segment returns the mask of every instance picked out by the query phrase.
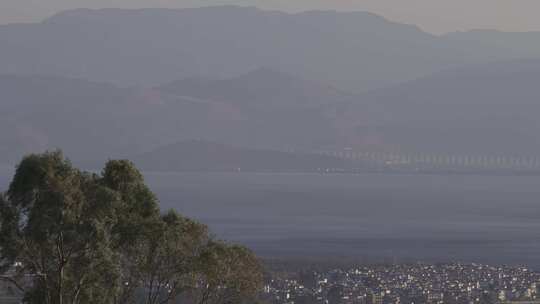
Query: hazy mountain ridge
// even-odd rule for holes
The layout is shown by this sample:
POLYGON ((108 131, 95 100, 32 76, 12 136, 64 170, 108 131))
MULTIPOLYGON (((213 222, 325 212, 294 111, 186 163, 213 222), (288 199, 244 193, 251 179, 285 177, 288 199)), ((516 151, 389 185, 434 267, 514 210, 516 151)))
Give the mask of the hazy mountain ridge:
POLYGON ((472 43, 480 46, 497 48, 515 52, 521 57, 525 57, 538 58, 538 54, 540 54, 540 42, 537 37, 540 37, 540 32, 536 31, 526 32, 505 32, 494 30, 472 30, 470 31, 449 33, 442 36, 442 38, 458 43, 472 43))
POLYGON ((537 155, 540 151, 538 113, 540 113, 540 60, 517 60, 452 69, 400 85, 363 94, 359 99, 363 102, 339 106, 335 120, 344 128, 341 132, 347 134, 351 145, 361 145, 369 139, 381 147, 391 150, 400 150, 430 153, 512 155, 537 155))
POLYGON ((421 31, 416 27, 391 22, 370 13, 342 13, 323 11, 292 14, 240 7, 211 7, 202 9, 77 10, 61 13, 41 23, 0 26, 0 70, 7 75, 0 77, 0 139, 4 144, 0 149, 0 156, 11 161, 25 152, 62 147, 70 155, 82 160, 133 155, 174 142, 181 142, 196 138, 245 148, 308 151, 353 149, 435 153, 489 153, 540 154, 536 113, 540 113, 538 83, 540 79, 540 59, 506 60, 516 58, 540 56, 540 33, 505 33, 494 31, 476 31, 435 36, 421 31), (119 84, 142 84, 124 87, 119 84))
POLYGON ((210 79, 192 78, 177 81, 155 88, 161 92, 179 96, 189 96, 195 98, 226 102, 246 107, 265 108, 285 107, 289 108, 306 107, 316 107, 331 103, 353 101, 355 97, 351 94, 336 89, 330 86, 297 78, 285 73, 265 67, 262 67, 234 78, 215 80, 210 79))
POLYGON ((295 78, 284 73, 263 69, 235 78, 218 80, 184 80, 152 89, 136 88, 127 89, 88 81, 42 76, 0 76, 0 89, 3 101, 0 105, 0 138, 4 144, 0 150, 3 159, 12 159, 26 152, 62 147, 76 159, 87 160, 112 156, 127 157, 175 142, 200 139, 248 148, 282 150, 294 149, 300 151, 341 150, 348 147, 361 151, 371 151, 489 155, 518 155, 533 156, 540 153, 540 124, 537 117, 540 112, 540 60, 518 60, 453 69, 399 85, 359 95, 347 94, 329 87, 295 78))
POLYGON ((152 151, 133 157, 133 161, 143 170, 167 172, 196 171, 264 171, 316 172, 328 169, 343 169, 352 167, 347 161, 334 157, 312 154, 243 148, 205 141, 195 140, 181 142, 160 147, 152 151))
POLYGON ((313 80, 351 91, 361 91, 384 87, 430 74, 444 69, 470 64, 535 55, 534 50, 529 50, 529 41, 537 34, 532 34, 510 46, 500 46, 489 39, 481 43, 471 39, 458 39, 447 36, 439 37, 423 32, 414 26, 394 23, 369 13, 341 13, 329 11, 316 11, 293 14, 230 6, 175 10, 159 9, 125 10, 118 9, 78 10, 63 12, 41 23, 0 26, 0 68, 4 73, 25 74, 41 73, 111 82, 119 84, 157 85, 189 77, 232 78, 263 66, 282 71, 300 78, 313 80))
POLYGON ((83 80, 70 79, 46 76, 17 76, 1 75, 0 80, 1 101, 0 106, 0 139, 3 144, 0 153, 3 160, 12 160, 24 153, 59 147, 63 147, 79 156, 85 152, 91 153, 98 150, 96 146, 91 150, 93 144, 107 145, 113 154, 116 150, 114 136, 121 136, 123 132, 118 126, 114 125, 110 113, 118 110, 121 105, 130 102, 131 96, 126 91, 107 84, 94 83, 83 80), (83 141, 87 144, 80 145, 83 141))
MULTIPOLYGON (((313 92, 321 92, 308 86, 286 91, 292 95, 280 98, 278 107, 265 101, 273 98, 265 95, 264 83, 250 77, 249 84, 254 88, 261 88, 262 92, 253 91, 247 96, 235 85, 231 91, 235 94, 226 99, 209 99, 189 91, 173 94, 155 89, 133 88, 119 88, 112 85, 59 77, 37 76, 6 76, 0 76, 0 90, 3 101, 0 105, 0 140, 7 144, 0 150, 2 159, 11 161, 25 153, 61 147, 76 159, 89 160, 111 157, 126 157, 176 141, 182 141, 197 138, 255 148, 283 149, 287 147, 312 147, 322 141, 331 141, 334 136, 330 127, 331 123, 325 120, 320 110, 315 105, 287 106, 295 101, 295 96, 314 96, 313 92), (250 96, 263 102, 253 104, 250 96)), ((289 78, 278 72, 266 72, 276 76, 289 78)), ((342 95, 317 93, 316 97, 342 95)), ((342 101, 325 99, 320 102, 342 101)), ((238 85, 238 78, 232 82, 238 85)), ((302 102, 311 102, 305 98, 302 102)))

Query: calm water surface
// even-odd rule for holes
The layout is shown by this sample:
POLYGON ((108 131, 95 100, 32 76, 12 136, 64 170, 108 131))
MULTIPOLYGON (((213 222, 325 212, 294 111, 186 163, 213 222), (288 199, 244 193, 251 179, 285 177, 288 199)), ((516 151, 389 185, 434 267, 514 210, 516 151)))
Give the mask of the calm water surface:
MULTIPOLYGON (((454 260, 493 263, 524 264, 540 269, 540 177, 494 176, 381 175, 375 174, 355 175, 221 173, 181 173, 175 174, 145 173, 147 181, 158 195, 164 208, 172 208, 207 223, 218 237, 247 244, 263 256, 278 256, 345 257, 354 258, 449 261, 454 260)), ((4 189, 10 177, 4 172, 0 178, 0 182, 4 189)))
POLYGON ((429 260, 458 260, 497 263, 526 264, 540 268, 540 177, 452 175, 448 176, 426 175, 376 175, 258 174, 247 173, 215 174, 148 174, 147 181, 158 194, 164 208, 173 208, 208 223, 217 236, 247 244, 263 255, 279 256, 335 256, 429 260))

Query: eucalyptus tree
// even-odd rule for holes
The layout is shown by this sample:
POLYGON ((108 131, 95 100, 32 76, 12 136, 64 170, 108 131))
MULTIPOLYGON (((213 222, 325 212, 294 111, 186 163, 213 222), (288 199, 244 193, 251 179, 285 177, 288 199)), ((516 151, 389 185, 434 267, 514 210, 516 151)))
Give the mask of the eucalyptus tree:
POLYGON ((81 172, 73 167, 69 161, 64 158, 61 152, 52 152, 25 157, 17 167, 15 176, 1 202, 0 222, 2 233, 0 240, 1 257, 4 270, 11 265, 18 265, 13 269, 16 273, 12 278, 23 279, 18 285, 25 294, 25 301, 29 303, 45 303, 50 304, 106 302, 105 298, 117 287, 116 264, 115 254, 110 247, 111 238, 110 229, 115 221, 110 206, 118 202, 118 197, 113 191, 96 183, 97 176, 81 172))
POLYGON ((0 279, 7 280, 23 293, 25 303, 66 304, 160 304, 173 303, 181 298, 189 298, 202 304, 232 304, 255 294, 261 283, 260 266, 254 254, 246 248, 213 241, 206 226, 172 211, 161 215, 157 198, 146 185, 142 175, 131 162, 124 160, 111 160, 99 175, 77 170, 60 151, 25 156, 19 164, 7 192, 0 196, 0 279))
POLYGON ((263 283, 262 267, 258 259, 253 252, 245 247, 237 245, 233 245, 220 241, 211 241, 202 253, 199 259, 198 283, 198 287, 193 289, 193 301, 198 304, 235 304, 240 303, 245 300, 254 300, 263 283))
POLYGON ((171 303, 197 287, 197 281, 199 269, 197 266, 202 253, 207 249, 210 237, 206 226, 184 217, 173 211, 170 211, 161 218, 159 223, 147 237, 140 244, 139 249, 143 257, 138 267, 144 293, 143 304, 160 304, 171 303))

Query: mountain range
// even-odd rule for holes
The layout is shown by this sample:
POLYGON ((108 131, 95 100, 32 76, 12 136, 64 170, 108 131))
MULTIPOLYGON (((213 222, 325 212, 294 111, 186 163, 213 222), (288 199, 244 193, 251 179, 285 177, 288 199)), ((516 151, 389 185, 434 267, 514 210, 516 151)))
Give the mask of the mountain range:
POLYGON ((336 157, 323 155, 243 148, 199 140, 190 140, 167 145, 131 158, 139 168, 150 171, 171 172, 194 171, 198 172, 219 171, 243 171, 270 172, 274 171, 283 172, 322 172, 326 170, 343 170, 353 168, 353 163, 336 157))
POLYGON ((346 142, 350 145, 360 147, 373 143, 381 148, 393 151, 401 151, 466 155, 513 155, 532 156, 540 154, 540 124, 538 119, 540 111, 540 60, 517 60, 465 67, 437 73, 433 75, 385 89, 375 90, 360 96, 358 101, 339 106, 334 120, 343 126, 340 132, 347 135, 346 142))
POLYGON ((190 9, 145 9, 137 10, 105 9, 97 10, 81 9, 62 12, 40 23, 28 24, 15 24, 0 26, 0 71, 5 74, 44 74, 109 82, 121 85, 153 86, 186 78, 230 78, 247 73, 260 67, 266 67, 288 73, 299 78, 316 81, 356 93, 384 87, 425 76, 446 69, 465 65, 520 58, 537 57, 540 53, 540 33, 503 33, 492 31, 475 31, 436 36, 422 31, 415 26, 395 23, 373 14, 361 12, 314 11, 292 14, 249 7, 224 6, 190 9))
POLYGON ((194 139, 201 139, 249 148, 281 150, 300 148, 311 151, 322 144, 331 143, 334 139, 330 121, 326 120, 320 109, 322 102, 344 102, 351 99, 350 95, 341 94, 332 89, 326 90, 318 84, 294 79, 287 75, 265 69, 260 69, 239 78, 223 80, 186 80, 154 88, 122 88, 109 84, 52 76, 0 76, 0 90, 3 101, 0 105, 0 141, 6 143, 0 150, 0 159, 12 161, 22 154, 59 147, 77 159, 86 161, 111 157, 125 157, 137 155, 172 143, 194 139), (281 96, 268 94, 267 82, 270 78, 276 80, 272 89, 281 96), (253 90, 247 93, 240 89, 244 83, 253 90), (189 90, 184 90, 185 83, 192 83, 189 90), (287 85, 282 89, 279 83, 287 85), (198 92, 197 87, 205 88, 198 92))
POLYGON ((343 93, 332 88, 293 78, 288 75, 267 69, 260 69, 241 77, 221 80, 184 80, 149 89, 121 88, 109 84, 46 76, 0 76, 0 89, 3 101, 0 105, 0 139, 4 144, 0 150, 2 159, 12 159, 28 152, 59 147, 81 160, 111 157, 130 157, 190 139, 200 139, 254 149, 314 151, 339 151, 347 147, 362 151, 382 151, 430 153, 536 155, 540 150, 538 114, 540 110, 540 60, 519 60, 454 69, 391 87, 356 95, 343 93))
MULTIPOLYGON (((178 148, 194 141, 208 143, 224 155, 237 154, 260 160, 263 155, 291 164, 297 155, 282 155, 280 151, 300 151, 305 163, 313 161, 312 152, 353 150, 416 153, 439 153, 465 155, 515 155, 534 156, 540 154, 540 87, 540 33, 504 33, 493 31, 474 31, 435 36, 408 25, 397 24, 367 13, 310 12, 294 14, 235 7, 213 7, 197 9, 171 10, 154 9, 142 10, 78 10, 61 13, 41 23, 0 26, 0 163, 13 163, 25 153, 60 147, 77 161, 103 160, 110 157, 154 158, 165 150, 168 156, 183 155, 178 148)), ((140 160, 148 169, 161 163, 140 160)), ((238 165, 232 156, 220 162, 238 165)), ((199 165, 212 159, 201 154, 199 165)))

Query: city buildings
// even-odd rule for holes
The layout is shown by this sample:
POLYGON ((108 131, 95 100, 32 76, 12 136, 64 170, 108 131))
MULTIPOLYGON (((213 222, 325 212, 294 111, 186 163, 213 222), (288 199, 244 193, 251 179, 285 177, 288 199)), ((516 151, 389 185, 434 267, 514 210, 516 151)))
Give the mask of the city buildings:
POLYGON ((540 274, 523 267, 491 266, 476 264, 455 264, 435 264, 380 265, 355 267, 348 269, 337 269, 321 272, 303 272, 302 276, 283 278, 273 277, 266 284, 263 296, 267 302, 275 304, 296 304, 300 303, 335 304, 374 304, 425 303, 433 304, 452 303, 466 304, 483 303, 540 303, 539 296, 540 274))

